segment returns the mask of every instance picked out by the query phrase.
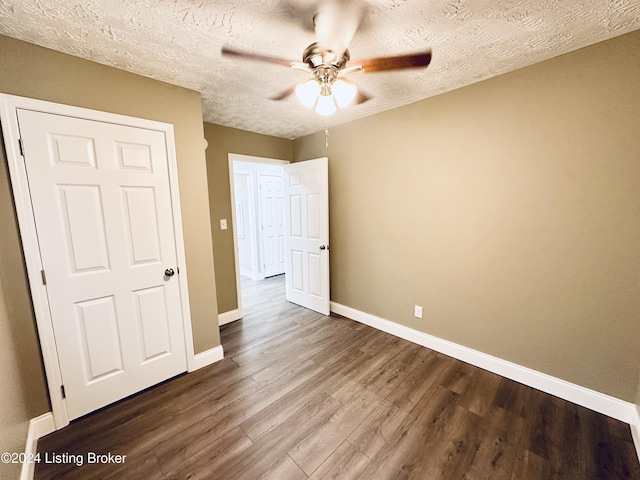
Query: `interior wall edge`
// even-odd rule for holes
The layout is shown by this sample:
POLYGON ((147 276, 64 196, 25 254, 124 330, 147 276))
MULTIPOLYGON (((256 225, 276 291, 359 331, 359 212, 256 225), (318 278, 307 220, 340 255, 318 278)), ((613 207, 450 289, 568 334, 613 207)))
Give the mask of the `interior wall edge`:
POLYGON ((203 122, 204 136, 208 143, 206 151, 206 163, 212 243, 215 266, 216 293, 218 312, 225 312, 241 308, 237 301, 238 295, 236 283, 236 272, 234 250, 233 227, 222 230, 219 223, 220 219, 232 219, 231 190, 229 171, 229 153, 237 156, 279 159, 290 161, 293 155, 293 142, 289 140, 223 126, 207 122, 203 122))
POLYGON ((218 314, 218 318, 219 326, 221 326, 234 321, 242 318, 242 316, 239 309, 234 309, 229 311, 218 314))
POLYGON ((196 354, 193 361, 189 366, 189 373, 199 369, 213 364, 224 359, 224 351, 222 345, 218 346, 210 349, 196 354))

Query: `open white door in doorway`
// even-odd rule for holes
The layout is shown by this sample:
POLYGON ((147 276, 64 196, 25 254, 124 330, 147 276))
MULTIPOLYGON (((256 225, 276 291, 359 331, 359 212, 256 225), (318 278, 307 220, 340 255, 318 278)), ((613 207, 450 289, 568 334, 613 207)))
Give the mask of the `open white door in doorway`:
POLYGON ((328 316, 330 311, 329 251, 328 184, 328 158, 324 157, 295 163, 284 166, 285 177, 284 182, 286 219, 285 240, 286 284, 286 294, 287 300, 328 316))
POLYGON ((173 142, 171 125, 140 120, 137 126, 118 124, 129 118, 61 106, 45 112, 51 104, 34 105, 39 109, 18 108, 14 110, 17 131, 11 130, 4 140, 19 134, 23 160, 21 169, 18 158, 12 163, 14 186, 23 191, 17 199, 30 281, 54 412, 58 428, 67 422, 186 371, 189 349, 184 338, 191 340, 191 331, 185 332, 187 296, 186 279, 177 268, 183 259, 180 219, 172 193, 177 193, 171 179, 173 142))

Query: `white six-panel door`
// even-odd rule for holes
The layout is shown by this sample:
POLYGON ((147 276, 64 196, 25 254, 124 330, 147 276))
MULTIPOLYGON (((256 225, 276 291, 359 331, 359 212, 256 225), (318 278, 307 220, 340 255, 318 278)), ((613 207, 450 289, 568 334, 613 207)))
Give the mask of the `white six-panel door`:
POLYGON ((285 255, 286 269, 286 296, 289 301, 329 316, 330 311, 329 268, 328 174, 328 160, 327 157, 284 165, 285 179, 286 233, 285 237, 286 251, 285 255))
POLYGON ((18 110, 18 118, 47 292, 69 419, 76 418, 185 371, 187 366, 179 282, 176 277, 178 268, 167 164, 166 143, 163 132, 27 110, 18 110))
POLYGON ((284 222, 285 214, 283 183, 283 177, 261 173, 259 177, 260 207, 261 229, 263 264, 263 270, 264 278, 285 273, 285 248, 284 244, 285 230, 284 222))

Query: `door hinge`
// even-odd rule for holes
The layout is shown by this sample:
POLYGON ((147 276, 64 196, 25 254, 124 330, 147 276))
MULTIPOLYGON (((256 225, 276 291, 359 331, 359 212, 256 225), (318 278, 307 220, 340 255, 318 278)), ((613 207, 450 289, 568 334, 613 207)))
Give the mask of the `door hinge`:
POLYGON ((20 152, 21 156, 25 157, 24 156, 24 146, 22 138, 19 138, 18 142, 19 144, 20 152))
POLYGON ((66 399, 66 394, 64 385, 61 385, 61 394, 63 399, 66 399))
POLYGON ((46 275, 44 270, 41 270, 41 274, 43 285, 45 285, 47 284, 46 275))

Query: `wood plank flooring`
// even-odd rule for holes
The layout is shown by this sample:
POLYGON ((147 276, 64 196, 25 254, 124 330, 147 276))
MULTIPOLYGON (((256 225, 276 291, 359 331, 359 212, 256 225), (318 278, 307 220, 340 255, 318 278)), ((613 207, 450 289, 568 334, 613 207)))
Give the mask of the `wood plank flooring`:
POLYGON ((171 380, 79 420, 39 441, 41 460, 54 458, 54 452, 71 463, 37 463, 35 479, 213 479, 217 480, 390 479, 640 479, 640 467, 628 425, 339 316, 326 317, 285 302, 282 276, 259 282, 243 282, 245 318, 221 328, 225 359, 216 364, 171 380), (127 455, 123 464, 88 464, 89 453, 127 455))

